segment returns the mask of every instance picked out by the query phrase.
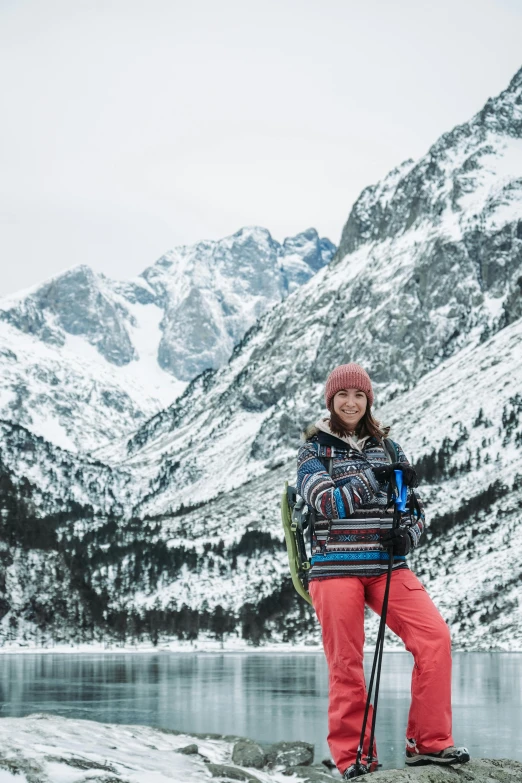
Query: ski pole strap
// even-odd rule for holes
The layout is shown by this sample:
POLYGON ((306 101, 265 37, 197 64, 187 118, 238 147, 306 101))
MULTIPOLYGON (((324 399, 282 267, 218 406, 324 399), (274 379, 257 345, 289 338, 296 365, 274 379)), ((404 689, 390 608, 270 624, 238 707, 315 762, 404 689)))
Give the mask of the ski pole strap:
POLYGON ((416 493, 411 489, 408 504, 408 511, 412 519, 417 519, 422 517, 422 510, 420 506, 419 501, 415 494, 416 493))

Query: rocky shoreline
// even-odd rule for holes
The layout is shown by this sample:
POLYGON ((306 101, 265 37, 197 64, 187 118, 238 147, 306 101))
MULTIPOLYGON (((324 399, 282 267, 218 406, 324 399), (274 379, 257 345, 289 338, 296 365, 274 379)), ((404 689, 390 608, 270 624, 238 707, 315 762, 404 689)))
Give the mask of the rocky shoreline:
MULTIPOLYGON (((328 758, 318 763, 314 758, 314 746, 305 742, 280 742, 266 746, 244 737, 215 734, 189 734, 179 731, 139 725, 109 724, 45 714, 38 714, 20 718, 0 718, 0 780, 4 783, 139 783, 215 783, 288 783, 333 783, 341 777, 328 758)), ((370 779, 376 783, 443 783, 450 780, 465 783, 522 783, 522 762, 506 759, 478 759, 459 767, 379 770, 370 779)))
MULTIPOLYGON (((314 746, 305 742, 279 742, 264 749, 261 745, 251 740, 244 738, 234 742, 231 758, 233 765, 207 763, 207 768, 212 776, 222 781, 243 781, 243 783, 261 783, 261 779, 255 775, 255 770, 262 769, 279 773, 286 777, 296 778, 304 783, 330 783, 341 778, 330 759, 326 759, 319 763, 314 763, 314 746)), ((378 783, 435 783, 439 781, 458 780, 476 783, 522 783, 522 763, 507 759, 478 759, 464 765, 442 768, 430 766, 413 769, 408 768, 387 770, 381 770, 373 774, 371 779, 378 783)), ((189 752, 197 752, 196 745, 193 745, 194 751, 189 752)), ((187 748, 179 752, 188 752, 187 748)))

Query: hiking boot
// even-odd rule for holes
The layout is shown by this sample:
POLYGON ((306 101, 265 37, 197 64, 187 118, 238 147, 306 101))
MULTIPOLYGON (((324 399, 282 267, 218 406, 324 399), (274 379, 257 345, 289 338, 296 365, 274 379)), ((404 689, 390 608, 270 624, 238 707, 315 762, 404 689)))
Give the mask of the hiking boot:
POLYGON ((361 763, 357 766, 354 764, 350 765, 344 772, 342 778, 343 780, 347 780, 355 778, 364 775, 368 773, 368 769, 366 765, 361 763))
POLYGON ((460 747, 450 746, 438 752, 432 753, 422 753, 414 749, 406 749, 406 754, 405 763, 410 766, 421 766, 431 764, 445 765, 460 764, 470 761, 470 754, 466 747, 460 747))

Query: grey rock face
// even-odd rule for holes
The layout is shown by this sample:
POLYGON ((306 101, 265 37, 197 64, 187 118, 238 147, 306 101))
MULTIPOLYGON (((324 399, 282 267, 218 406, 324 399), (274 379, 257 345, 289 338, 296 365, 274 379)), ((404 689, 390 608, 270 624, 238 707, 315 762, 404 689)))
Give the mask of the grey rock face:
POLYGON ((182 247, 168 253, 141 275, 156 293, 156 300, 162 303, 165 313, 162 323, 162 336, 158 352, 160 366, 183 380, 189 380, 206 368, 219 368, 229 357, 234 347, 257 319, 305 282, 332 259, 336 247, 327 239, 320 239, 315 229, 309 229, 293 238, 286 239, 282 245, 275 241, 266 229, 253 227, 243 229, 232 236, 216 242, 202 242, 193 247, 182 247))
POLYGON ((215 322, 211 308, 199 288, 192 286, 183 302, 183 314, 176 305, 167 307, 163 324, 163 334, 158 350, 158 361, 161 367, 181 379, 189 380, 198 375, 201 370, 209 366, 217 367, 225 362, 233 346, 233 341, 230 337, 223 343, 223 334, 215 322))
POLYGON ((265 228, 244 228, 224 240, 203 242, 191 247, 180 247, 166 254, 134 281, 112 281, 81 264, 47 282, 25 297, 0 303, 0 317, 24 333, 32 335, 51 345, 64 346, 68 334, 85 338, 110 363, 121 367, 140 358, 130 333, 138 325, 128 305, 155 305, 163 311, 160 341, 156 349, 160 366, 181 380, 190 380, 202 370, 221 366, 229 357, 234 347, 261 315, 305 282, 332 259, 336 247, 327 239, 319 237, 315 229, 309 229, 279 245, 265 228))
POLYGON ((320 239, 315 229, 310 229, 291 238, 285 239, 280 252, 285 292, 290 293, 310 279, 310 269, 313 275, 330 262, 336 250, 335 246, 326 238, 320 239))
POLYGON ((294 742, 289 742, 283 741, 270 746, 266 752, 267 762, 271 767, 280 766, 290 767, 301 766, 307 766, 312 764, 314 757, 314 746, 310 743, 298 741, 294 742))
POLYGON ((111 286, 114 291, 128 301, 134 304, 148 305, 149 304, 157 304, 156 297, 154 293, 143 283, 134 281, 111 281, 111 286))
MULTIPOLYGON (((365 189, 353 208, 343 232, 337 256, 341 258, 369 242, 396 237, 429 218, 432 225, 442 225, 447 209, 457 213, 463 210, 462 198, 476 191, 478 181, 477 174, 487 161, 487 157, 496 152, 491 140, 496 138, 519 139, 522 135, 522 113, 520 99, 522 76, 519 70, 506 90, 486 104, 471 120, 442 135, 425 156, 416 165, 410 160, 392 172, 380 183, 365 189), (459 156, 453 155, 458 148, 459 156)), ((521 187, 520 182, 508 182, 505 190, 491 196, 483 207, 492 210, 508 194, 521 187)))
POLYGON ((122 304, 114 301, 111 290, 103 282, 103 278, 96 276, 88 266, 78 266, 45 284, 16 306, 0 311, 0 317, 12 324, 22 331, 38 337, 45 342, 62 346, 65 342, 65 333, 84 337, 110 362, 119 366, 127 364, 137 356, 125 324, 131 318, 122 304))
POLYGON ((261 769, 266 764, 266 756, 261 746, 254 742, 249 740, 240 740, 233 746, 232 759, 233 763, 241 766, 252 767, 261 769))

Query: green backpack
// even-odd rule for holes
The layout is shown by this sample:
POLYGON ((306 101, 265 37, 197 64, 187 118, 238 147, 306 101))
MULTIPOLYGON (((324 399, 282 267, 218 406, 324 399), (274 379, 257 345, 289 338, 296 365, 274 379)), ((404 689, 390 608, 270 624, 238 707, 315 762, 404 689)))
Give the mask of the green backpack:
MULTIPOLYGON (((311 527, 313 523, 313 514, 303 500, 297 493, 296 488, 286 482, 281 500, 281 515, 292 581, 295 591, 311 605, 312 601, 308 589, 308 579, 311 563, 306 551, 305 532, 309 528, 310 540, 312 534, 311 527)), ((390 463, 399 462, 398 450, 395 443, 390 438, 384 438, 382 442, 390 463)), ((332 459, 328 459, 325 468, 331 475, 332 465, 332 459)))

